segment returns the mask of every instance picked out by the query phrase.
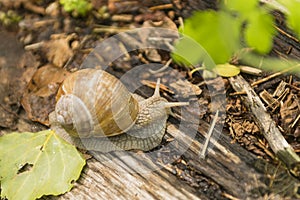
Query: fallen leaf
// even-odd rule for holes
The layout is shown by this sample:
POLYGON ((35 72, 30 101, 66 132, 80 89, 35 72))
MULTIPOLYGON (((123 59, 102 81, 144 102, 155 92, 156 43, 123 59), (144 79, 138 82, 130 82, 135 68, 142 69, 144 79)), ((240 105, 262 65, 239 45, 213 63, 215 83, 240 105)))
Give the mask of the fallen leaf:
POLYGON ((72 35, 67 36, 63 35, 55 35, 53 36, 52 36, 50 41, 45 42, 43 46, 43 51, 44 51, 49 62, 53 63, 55 66, 59 67, 63 67, 66 62, 73 56, 73 52, 70 46, 70 41, 76 36, 72 35))
POLYGON ((21 101, 23 107, 27 113, 29 118, 34 121, 37 121, 45 125, 49 125, 48 118, 49 113, 54 110, 55 102, 55 96, 57 92, 58 88, 60 84, 65 78, 69 73, 65 69, 56 67, 52 65, 47 65, 38 69, 34 75, 33 75, 32 79, 28 85, 27 89, 25 92, 21 101))
POLYGON ((159 54, 157 49, 147 49, 145 50, 145 54, 147 58, 147 59, 153 62, 161 62, 162 60, 161 56, 159 55, 161 54, 159 54))
POLYGON ((179 38, 179 35, 178 30, 176 25, 169 17, 165 16, 161 16, 161 20, 157 21, 148 20, 143 23, 142 28, 143 31, 138 32, 140 39, 145 46, 147 47, 152 46, 157 47, 165 45, 171 41, 175 41, 174 40, 179 38), (157 40, 155 42, 155 39, 159 39, 157 40), (155 45, 152 44, 154 43, 155 45))
POLYGON ((1 192, 1 197, 13 200, 23 199, 23 200, 40 198, 44 195, 57 195, 62 194, 70 190, 73 186, 74 181, 78 179, 82 169, 86 162, 76 149, 75 147, 67 143, 61 139, 51 130, 41 131, 42 132, 33 133, 29 132, 8 134, 0 137, 0 170, 1 192))
POLYGON ((221 76, 226 77, 232 77, 238 75, 240 72, 240 68, 235 66, 228 63, 224 63, 226 64, 220 64, 216 65, 214 69, 212 70, 216 73, 221 76))
POLYGON ((169 18, 169 17, 162 15, 161 17, 160 15, 161 20, 155 20, 157 21, 152 20, 148 20, 144 22, 142 27, 145 28, 153 27, 156 28, 163 28, 172 30, 177 32, 178 31, 177 26, 174 22, 174 21, 169 18))
POLYGON ((300 101, 296 94, 290 93, 285 101, 281 104, 280 109, 281 122, 282 124, 281 126, 284 128, 285 132, 285 134, 289 134, 291 131, 291 125, 296 119, 300 113, 299 108, 300 101))

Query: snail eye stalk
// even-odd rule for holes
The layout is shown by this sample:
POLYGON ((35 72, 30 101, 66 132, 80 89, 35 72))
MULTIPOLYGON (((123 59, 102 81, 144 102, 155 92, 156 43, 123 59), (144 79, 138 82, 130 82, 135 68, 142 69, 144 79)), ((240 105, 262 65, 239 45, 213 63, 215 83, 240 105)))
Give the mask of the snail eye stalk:
POLYGON ((160 97, 160 92, 159 94, 160 88, 160 78, 158 78, 157 81, 155 89, 154 94, 153 96, 158 97, 160 97))

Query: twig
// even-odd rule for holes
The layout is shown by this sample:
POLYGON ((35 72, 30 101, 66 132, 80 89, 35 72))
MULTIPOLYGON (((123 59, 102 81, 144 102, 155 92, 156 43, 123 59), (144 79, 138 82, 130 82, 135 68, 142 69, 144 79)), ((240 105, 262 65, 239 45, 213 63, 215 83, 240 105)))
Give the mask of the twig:
POLYGON ((124 14, 120 15, 114 14, 111 18, 112 21, 121 22, 131 22, 133 19, 133 15, 129 14, 124 14))
POLYGON ((241 76, 232 77, 229 79, 232 86, 237 92, 245 91, 247 94, 247 96, 242 96, 243 101, 251 110, 264 136, 268 142, 272 150, 276 155, 289 169, 291 173, 298 177, 300 176, 300 157, 295 153, 293 149, 288 143, 282 135, 279 130, 275 123, 267 112, 266 108, 261 101, 259 97, 251 87, 247 81, 241 76))
POLYGON ((293 85, 289 83, 286 84, 293 89, 294 89, 298 91, 300 91, 300 88, 293 85))
POLYGON ((172 9, 173 7, 174 6, 170 3, 171 4, 166 4, 150 7, 149 9, 153 11, 156 10, 157 10, 172 9))
POLYGON ((297 116, 297 117, 290 127, 292 128, 297 124, 300 119, 300 115, 297 116))
POLYGON ((168 60, 164 66, 157 70, 148 69, 150 70, 148 71, 152 74, 156 74, 162 72, 168 68, 172 61, 172 58, 168 60))
POLYGON ((210 139, 212 135, 214 128, 216 124, 217 119, 219 114, 219 110, 217 110, 211 125, 208 133, 204 144, 202 150, 200 154, 200 158, 203 159, 205 159, 206 153, 210 139))
POLYGON ((29 1, 25 1, 24 3, 24 7, 29 10, 38 14, 45 15, 45 9, 42 7, 35 5, 29 1))
POLYGON ((247 93, 245 91, 241 91, 239 92, 234 92, 229 94, 229 96, 243 95, 247 93))
POLYGON ((201 67, 197 67, 191 70, 190 73, 192 74, 198 71, 203 70, 206 68, 203 66, 199 66, 201 67))
POLYGON ((262 74, 262 70, 260 69, 248 66, 239 66, 239 67, 241 71, 241 72, 253 75, 260 76, 262 74))
POLYGON ((184 29, 184 21, 182 17, 179 17, 178 19, 179 25, 182 29, 183 31, 184 29))
POLYGON ((297 42, 299 42, 299 40, 295 37, 294 37, 283 30, 277 26, 274 27, 278 30, 277 31, 291 39, 297 42))
POLYGON ((111 33, 111 34, 115 33, 119 33, 123 32, 128 31, 131 29, 126 27, 123 28, 111 26, 104 26, 100 25, 102 26, 98 26, 93 29, 93 32, 96 33, 111 33))
POLYGON ((24 49, 27 50, 37 50, 41 48, 44 44, 44 42, 37 42, 39 43, 30 44, 25 46, 24 49))
POLYGON ((254 82, 251 84, 252 87, 267 81, 271 79, 281 75, 287 72, 292 70, 293 69, 297 67, 299 67, 300 64, 297 64, 297 65, 286 69, 276 73, 272 74, 269 76, 254 82))

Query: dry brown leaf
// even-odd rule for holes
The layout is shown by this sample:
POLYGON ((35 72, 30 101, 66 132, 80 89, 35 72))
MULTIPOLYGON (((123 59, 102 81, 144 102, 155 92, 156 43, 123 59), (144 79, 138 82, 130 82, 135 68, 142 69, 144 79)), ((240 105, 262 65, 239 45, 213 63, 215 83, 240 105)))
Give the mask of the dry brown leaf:
POLYGON ((280 109, 280 113, 281 117, 282 127, 288 132, 290 132, 290 128, 289 127, 295 120, 300 113, 300 111, 299 106, 300 102, 296 94, 290 93, 292 94, 289 94, 286 101, 281 105, 280 109))
POLYGON ((155 42, 156 42, 155 46, 164 45, 164 44, 169 41, 164 41, 164 39, 169 40, 176 39, 179 37, 178 30, 176 25, 169 17, 165 16, 159 21, 155 21, 149 20, 144 22, 142 26, 142 28, 157 28, 155 29, 143 29, 143 31, 139 32, 139 36, 144 45, 155 41, 151 41, 151 39, 153 40, 157 39, 155 42), (163 30, 161 29, 159 28, 163 28, 163 30))
POLYGON ((43 53, 44 51, 49 62, 54 64, 55 66, 59 67, 63 67, 68 60, 73 56, 73 51, 70 46, 70 42, 73 38, 74 40, 75 35, 72 35, 66 36, 64 34, 60 35, 55 35, 50 38, 52 39, 44 43, 43 48, 43 53))
POLYGON ((23 97, 21 102, 28 115, 31 120, 40 122, 41 123, 47 125, 49 124, 48 119, 48 115, 54 108, 55 102, 55 98, 54 98, 60 83, 62 82, 69 73, 65 70, 61 68, 56 67, 52 65, 47 65, 38 69, 32 78, 23 97))
POLYGON ((235 137, 242 137, 244 134, 244 130, 241 124, 239 123, 241 122, 234 122, 232 125, 233 131, 234 129, 235 137))
POLYGON ((159 55, 161 54, 159 54, 157 49, 146 49, 145 52, 145 54, 148 60, 155 62, 161 62, 162 60, 161 56, 159 55))
POLYGON ((244 130, 248 133, 254 134, 259 132, 259 128, 257 126, 254 122, 251 122, 247 120, 245 121, 244 121, 242 125, 244 130))
POLYGON ((158 21, 156 20, 157 21, 148 20, 143 23, 143 28, 153 27, 156 28, 164 28, 169 29, 175 31, 177 31, 178 30, 176 25, 170 18, 166 16, 163 16, 161 17, 162 19, 158 21))

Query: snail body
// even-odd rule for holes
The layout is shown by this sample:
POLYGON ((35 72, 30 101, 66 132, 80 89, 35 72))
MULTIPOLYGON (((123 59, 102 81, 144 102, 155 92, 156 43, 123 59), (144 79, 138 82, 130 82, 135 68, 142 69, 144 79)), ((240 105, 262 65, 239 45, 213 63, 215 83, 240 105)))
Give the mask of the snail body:
POLYGON ((66 78, 59 89, 57 94, 55 110, 49 116, 51 127, 59 135, 65 140, 79 148, 103 152, 107 152, 117 150, 126 150, 137 149, 145 151, 151 150, 160 144, 165 132, 167 118, 171 112, 170 107, 177 106, 188 105, 180 102, 174 103, 169 102, 164 98, 159 95, 159 80, 157 84, 154 95, 144 100, 137 100, 117 78, 102 70, 90 69, 91 68, 77 71, 66 78))

